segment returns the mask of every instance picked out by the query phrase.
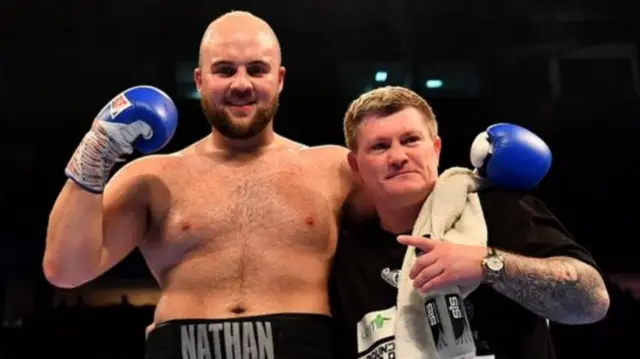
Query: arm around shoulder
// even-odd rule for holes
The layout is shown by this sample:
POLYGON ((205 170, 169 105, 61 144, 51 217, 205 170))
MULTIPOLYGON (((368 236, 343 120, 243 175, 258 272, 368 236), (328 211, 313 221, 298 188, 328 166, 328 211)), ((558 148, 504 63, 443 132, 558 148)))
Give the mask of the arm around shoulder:
POLYGON ((146 234, 148 207, 148 186, 145 174, 151 165, 152 158, 147 157, 129 163, 116 173, 108 183, 103 193, 92 193, 81 187, 71 180, 67 180, 58 197, 50 214, 43 263, 44 274, 48 281, 55 286, 66 288, 78 287, 98 277, 123 259, 136 247, 138 242, 146 234))
POLYGON ((362 220, 369 219, 376 216, 376 207, 371 197, 363 188, 361 180, 356 172, 354 171, 349 162, 349 149, 339 146, 328 146, 326 158, 330 158, 333 164, 332 168, 338 176, 344 196, 343 209, 343 220, 348 222, 353 221, 357 222, 362 220))

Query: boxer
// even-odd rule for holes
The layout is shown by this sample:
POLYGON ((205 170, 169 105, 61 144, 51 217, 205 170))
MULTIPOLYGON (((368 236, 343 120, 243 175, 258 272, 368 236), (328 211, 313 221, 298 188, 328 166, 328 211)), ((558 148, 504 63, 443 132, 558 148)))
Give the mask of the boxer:
MULTIPOLYGON (((409 244, 422 253, 409 273, 414 287, 427 294, 456 286, 471 286, 475 283, 482 283, 463 303, 449 303, 449 308, 457 319, 462 309, 470 319, 478 355, 493 355, 497 358, 554 358, 553 348, 545 319, 564 324, 580 324, 596 322, 604 317, 609 305, 608 293, 592 256, 574 241, 569 233, 543 203, 528 192, 542 180, 550 168, 551 154, 545 142, 525 128, 508 124, 496 124, 479 134, 472 145, 471 159, 478 172, 495 185, 478 193, 488 232, 488 246, 465 245, 420 237, 408 236, 424 203, 436 183, 441 146, 436 118, 429 104, 414 92, 401 87, 383 87, 363 94, 351 104, 344 118, 345 139, 350 149, 349 160, 352 169, 375 204, 379 218, 343 229, 335 259, 331 284, 333 314, 338 324, 336 347, 346 359, 367 356, 391 358, 395 355, 394 325, 399 271, 409 244)), ((461 334, 465 328, 456 328, 461 334)))
POLYGON ((202 110, 212 129, 211 134, 174 154, 145 156, 127 164, 107 182, 114 163, 135 149, 148 154, 163 148, 176 130, 177 112, 172 100, 158 89, 140 86, 123 92, 105 107, 74 153, 65 171, 68 177, 51 211, 43 263, 44 272, 50 283, 63 288, 77 287, 94 279, 118 263, 135 248, 139 248, 162 291, 147 338, 147 358, 331 358, 331 322, 327 292, 329 269, 336 245, 339 219, 361 207, 346 159, 348 150, 338 146, 307 147, 274 133, 273 124, 285 78, 279 43, 272 29, 263 20, 244 12, 231 12, 213 21, 203 36, 194 80, 201 97, 202 110))

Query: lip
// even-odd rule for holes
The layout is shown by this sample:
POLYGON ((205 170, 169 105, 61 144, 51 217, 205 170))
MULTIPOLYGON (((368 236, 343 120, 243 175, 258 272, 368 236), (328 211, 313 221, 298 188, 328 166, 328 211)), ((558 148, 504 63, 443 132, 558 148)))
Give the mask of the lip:
POLYGON ((252 110, 255 104, 256 103, 240 104, 229 104, 231 103, 225 105, 233 111, 235 111, 248 112, 252 110))
POLYGON ((245 107, 252 106, 256 104, 256 101, 254 101, 243 103, 235 103, 227 101, 225 101, 224 104, 225 106, 234 107, 245 107))
POLYGON ((400 172, 394 173, 390 175, 387 176, 386 179, 391 179, 402 175, 409 174, 417 174, 417 172, 415 171, 402 171, 400 172))

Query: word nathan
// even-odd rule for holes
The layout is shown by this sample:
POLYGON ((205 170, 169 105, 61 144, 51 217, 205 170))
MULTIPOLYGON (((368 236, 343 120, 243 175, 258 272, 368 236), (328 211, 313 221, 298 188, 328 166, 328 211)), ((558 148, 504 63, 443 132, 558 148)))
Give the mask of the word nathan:
POLYGON ((194 324, 186 324, 181 326, 181 337, 182 359, 274 359, 274 344, 271 323, 259 322, 234 322, 232 323, 194 324))

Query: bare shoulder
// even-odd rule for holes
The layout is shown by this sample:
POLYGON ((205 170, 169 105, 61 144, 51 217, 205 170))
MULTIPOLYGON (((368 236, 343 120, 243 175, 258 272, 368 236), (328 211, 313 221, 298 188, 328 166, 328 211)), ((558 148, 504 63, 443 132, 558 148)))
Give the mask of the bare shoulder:
POLYGON ((347 157, 349 150, 343 146, 333 145, 322 145, 320 146, 315 146, 306 148, 303 150, 305 154, 310 157, 318 158, 324 163, 329 165, 334 164, 332 165, 342 166, 347 164, 347 157))
POLYGON ((141 157, 124 166, 123 169, 134 175, 160 175, 169 171, 172 169, 176 170, 176 165, 181 162, 186 158, 199 156, 203 149, 204 141, 208 138, 206 137, 191 144, 186 147, 174 152, 166 154, 154 154, 141 157))
POLYGON ((327 145, 309 146, 289 139, 282 136, 278 136, 278 141, 284 145, 288 149, 299 152, 304 157, 312 161, 317 168, 336 169, 341 171, 348 168, 347 156, 350 151, 345 147, 337 145, 327 145))
POLYGON ((310 148, 308 145, 300 143, 290 139, 283 136, 278 135, 277 141, 281 143, 286 147, 292 149, 301 150, 310 148))
POLYGON ((114 174, 108 184, 112 186, 116 185, 120 186, 125 185, 129 186, 140 185, 152 177, 156 178, 166 171, 166 169, 171 167, 179 157, 184 156, 180 153, 175 153, 173 154, 168 154, 150 155, 138 158, 126 164, 114 174))
POLYGON ((316 147, 316 156, 321 159, 328 169, 339 176, 340 179, 350 185, 353 185, 353 174, 349 165, 348 160, 349 149, 345 147, 336 145, 325 145, 316 147))
POLYGON ((334 176, 346 185, 350 187, 354 184, 353 179, 354 181, 353 175, 348 163, 348 155, 350 151, 346 147, 335 145, 324 145, 306 148, 302 151, 307 158, 318 168, 328 172, 327 174, 334 176))
POLYGON ((366 218, 370 218, 376 214, 374 203, 367 193, 362 189, 360 180, 350 167, 348 157, 350 150, 346 147, 334 145, 323 145, 325 146, 312 147, 307 151, 314 151, 314 157, 318 158, 317 163, 324 163, 329 174, 335 174, 346 195, 344 203, 343 202, 345 219, 350 220, 360 220, 366 218))
POLYGON ((163 154, 155 154, 143 156, 129 162, 115 172, 108 182, 105 188, 104 195, 105 206, 117 210, 124 207, 137 206, 136 208, 141 208, 150 205, 152 198, 152 193, 159 188, 166 188, 167 179, 178 171, 182 171, 186 165, 185 160, 187 157, 196 155, 191 146, 173 153, 163 154))

